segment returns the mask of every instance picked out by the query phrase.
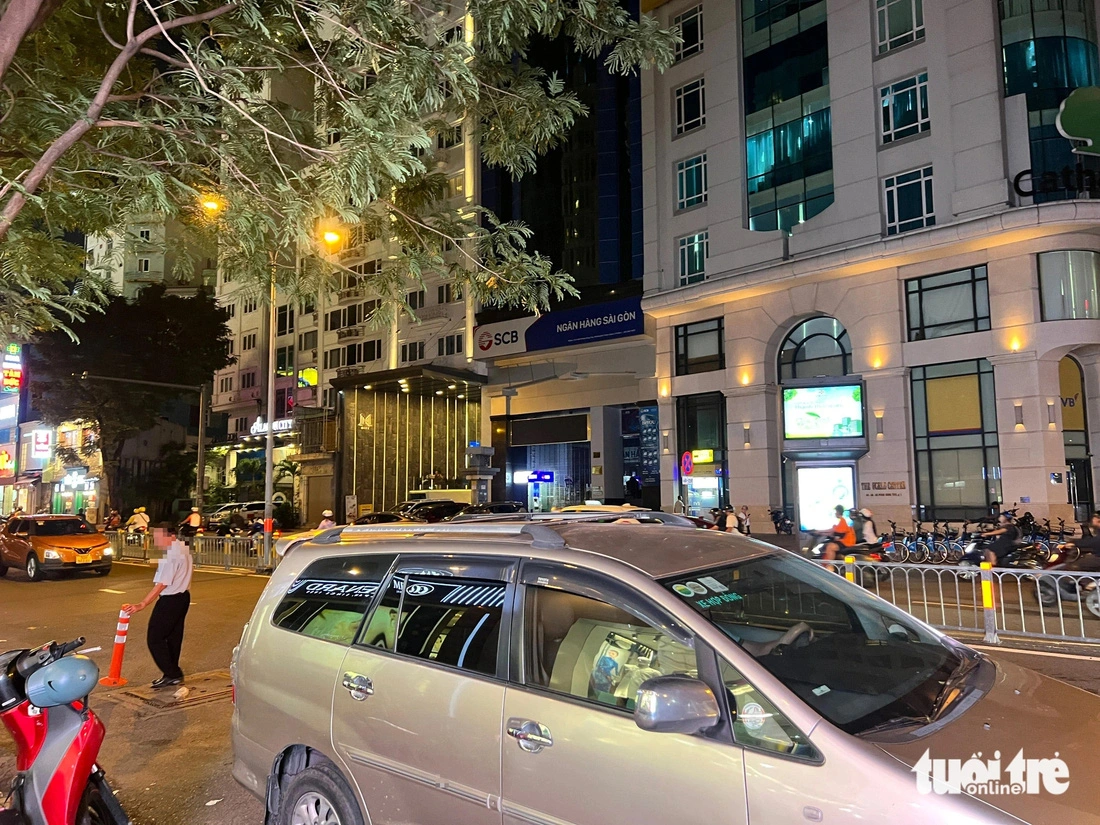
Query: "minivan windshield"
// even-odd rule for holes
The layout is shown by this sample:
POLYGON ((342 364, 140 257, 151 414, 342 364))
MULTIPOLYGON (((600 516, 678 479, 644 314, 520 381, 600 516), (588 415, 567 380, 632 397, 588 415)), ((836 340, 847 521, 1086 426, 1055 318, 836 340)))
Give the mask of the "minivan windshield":
POLYGON ((971 669, 978 654, 933 632, 902 611, 875 598, 833 573, 782 550, 735 564, 666 580, 662 583, 741 646, 780 681, 824 717, 850 734, 929 721, 944 709, 943 696, 959 694, 954 688, 971 669))

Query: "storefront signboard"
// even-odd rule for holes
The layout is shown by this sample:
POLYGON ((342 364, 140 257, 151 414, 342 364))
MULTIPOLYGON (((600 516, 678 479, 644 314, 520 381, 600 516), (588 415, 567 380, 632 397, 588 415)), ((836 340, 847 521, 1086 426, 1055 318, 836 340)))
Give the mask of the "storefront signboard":
POLYGON ((660 440, 658 410, 657 406, 640 407, 641 481, 644 486, 653 486, 660 483, 660 440))
POLYGON ((864 433, 863 424, 862 385, 849 385, 815 386, 783 389, 783 407, 784 435, 786 439, 823 439, 861 437, 864 433))
POLYGON ((32 457, 37 458, 46 458, 50 457, 53 440, 53 432, 50 430, 35 430, 32 435, 32 457))
POLYGON ((16 444, 5 444, 0 446, 0 478, 9 478, 15 475, 16 465, 16 444))
MULTIPOLYGON (((293 418, 284 418, 282 419, 276 419, 273 423, 272 430, 276 433, 285 433, 293 430, 294 422, 293 418)), ((267 434, 268 429, 267 424, 259 418, 250 427, 250 434, 255 435, 267 434)))
POLYGON ((885 500, 908 501, 907 481, 903 480, 888 480, 884 481, 860 481, 860 501, 866 503, 871 500, 881 501, 885 500))
POLYGON ((478 357, 487 358, 577 345, 644 334, 644 319, 640 298, 636 297, 501 322, 478 326, 474 331, 478 357))

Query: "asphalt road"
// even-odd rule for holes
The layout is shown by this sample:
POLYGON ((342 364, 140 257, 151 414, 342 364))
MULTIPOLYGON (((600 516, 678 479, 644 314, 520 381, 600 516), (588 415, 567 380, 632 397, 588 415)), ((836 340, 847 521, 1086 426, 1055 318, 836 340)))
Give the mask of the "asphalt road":
MULTIPOLYGON (((108 733, 100 761, 136 825, 262 825, 263 805, 238 786, 230 775, 231 755, 229 740, 230 700, 224 695, 205 702, 164 709, 144 705, 133 695, 159 675, 144 645, 148 611, 134 615, 123 675, 131 684, 125 688, 100 688, 91 699, 107 725, 108 733)), ((0 650, 38 645, 52 639, 67 640, 84 635, 89 646, 103 646, 101 651, 90 653, 105 674, 108 670, 118 609, 123 602, 138 602, 151 586, 152 568, 118 563, 108 578, 94 576, 30 583, 17 571, 0 580, 0 650)), ((227 670, 231 652, 267 579, 262 577, 199 571, 195 574, 182 659, 183 670, 190 675, 227 670)), ((989 652, 1100 694, 1100 646, 1062 646, 1027 651, 983 648, 989 652)), ((0 788, 8 787, 15 768, 12 743, 0 734, 0 788)))
MULTIPOLYGON (((100 688, 92 697, 93 706, 106 722, 108 731, 100 761, 135 825, 261 825, 264 806, 232 780, 229 735, 231 704, 228 698, 178 709, 141 708, 136 700, 124 701, 130 687, 144 687, 160 675, 145 646, 148 609, 132 617, 123 675, 131 684, 123 689, 100 688)), ((102 646, 102 650, 89 654, 107 674, 120 604, 139 601, 149 591, 154 568, 118 563, 108 577, 89 576, 32 583, 13 570, 0 583, 0 650, 35 646, 50 640, 68 640, 84 635, 88 646, 102 646)), ((234 647, 267 578, 199 571, 194 576, 181 664, 187 674, 226 670, 234 647)), ((14 771, 14 751, 9 738, 0 734, 0 788, 8 788, 14 771)))

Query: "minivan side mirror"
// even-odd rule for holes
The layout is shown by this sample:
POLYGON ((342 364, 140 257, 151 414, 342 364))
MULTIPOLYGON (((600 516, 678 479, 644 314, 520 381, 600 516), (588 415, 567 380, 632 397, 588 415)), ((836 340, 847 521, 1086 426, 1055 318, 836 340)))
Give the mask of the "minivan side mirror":
POLYGON ((716 697, 708 685, 697 679, 682 675, 657 676, 646 681, 639 687, 634 714, 635 723, 643 730, 654 732, 697 734, 719 724, 720 712, 716 697))

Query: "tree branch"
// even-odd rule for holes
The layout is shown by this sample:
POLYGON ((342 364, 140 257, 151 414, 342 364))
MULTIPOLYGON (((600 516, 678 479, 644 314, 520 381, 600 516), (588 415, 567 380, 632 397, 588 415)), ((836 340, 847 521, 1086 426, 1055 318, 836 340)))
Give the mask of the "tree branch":
POLYGON ((2 81, 18 50, 27 36, 39 28, 57 9, 63 0, 9 0, 0 16, 0 81, 2 81))
MULTIPOLYGON (((237 8, 237 3, 229 3, 206 12, 189 15, 164 22, 157 19, 156 25, 148 28, 129 40, 124 48, 111 64, 85 114, 50 145, 30 171, 25 180, 22 191, 15 192, 0 211, 0 242, 4 239, 15 218, 25 205, 28 197, 34 194, 61 157, 78 142, 95 126, 104 108, 109 101, 110 93, 133 57, 138 54, 148 41, 160 34, 166 35, 169 30, 214 19, 237 8)), ((16 3, 26 0, 12 0, 16 3)))

